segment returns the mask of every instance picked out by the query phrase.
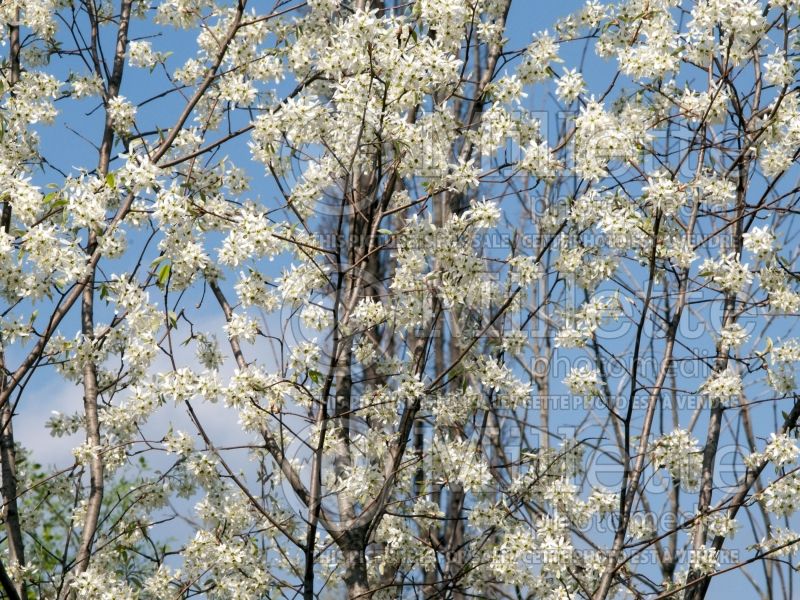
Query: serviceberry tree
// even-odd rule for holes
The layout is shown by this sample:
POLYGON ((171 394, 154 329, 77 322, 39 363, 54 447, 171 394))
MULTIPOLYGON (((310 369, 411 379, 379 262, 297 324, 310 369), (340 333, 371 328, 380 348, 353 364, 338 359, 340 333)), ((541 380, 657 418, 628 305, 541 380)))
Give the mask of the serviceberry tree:
POLYGON ((750 597, 794 598, 798 582, 792 561, 800 535, 798 340, 798 226, 800 130, 800 1, 791 0, 591 0, 555 21, 552 2, 493 0, 1 0, 4 47, 0 84, 0 470, 4 535, 0 541, 0 587, 5 598, 153 599, 190 598, 699 598, 733 589, 750 597), (61 437, 73 450, 68 456, 39 460, 61 437))

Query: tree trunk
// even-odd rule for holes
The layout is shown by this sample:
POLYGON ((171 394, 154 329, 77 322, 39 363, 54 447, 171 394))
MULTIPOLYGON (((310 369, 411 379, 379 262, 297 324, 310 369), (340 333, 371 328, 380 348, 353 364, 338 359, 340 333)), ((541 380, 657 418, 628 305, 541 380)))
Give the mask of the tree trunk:
POLYGON ((347 588, 347 598, 352 600, 370 598, 371 594, 369 586, 366 564, 365 551, 363 545, 352 547, 346 547, 341 550, 343 558, 344 572, 343 578, 347 588))

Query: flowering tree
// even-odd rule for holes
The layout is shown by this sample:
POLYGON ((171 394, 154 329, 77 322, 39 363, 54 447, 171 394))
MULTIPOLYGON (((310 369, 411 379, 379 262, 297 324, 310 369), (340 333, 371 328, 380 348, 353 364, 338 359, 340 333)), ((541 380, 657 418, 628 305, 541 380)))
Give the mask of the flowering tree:
POLYGON ((555 24, 537 20, 538 3, 506 0, 159 0, 4 0, 0 5, 5 34, 0 107, 0 450, 3 527, 0 587, 7 598, 468 598, 703 598, 713 587, 749 586, 751 597, 792 598, 797 582, 790 558, 800 537, 799 400, 794 372, 800 357, 797 227, 800 92, 796 83, 800 2, 793 0, 593 0, 555 24), (43 467, 36 458, 49 439, 18 433, 31 420, 74 443, 73 454, 43 467), (521 46, 509 40, 515 19, 533 22, 521 46))

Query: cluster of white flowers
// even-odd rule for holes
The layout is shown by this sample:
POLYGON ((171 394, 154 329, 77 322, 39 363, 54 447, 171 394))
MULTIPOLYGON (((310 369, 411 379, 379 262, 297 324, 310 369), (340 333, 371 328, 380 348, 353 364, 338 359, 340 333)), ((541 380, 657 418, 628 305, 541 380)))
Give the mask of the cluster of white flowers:
POLYGON ((66 415, 56 411, 52 411, 52 415, 46 424, 51 436, 56 437, 61 437, 74 434, 84 425, 84 415, 77 414, 71 415, 66 415))
POLYGON ((679 104, 687 120, 693 123, 706 122, 714 124, 724 121, 729 101, 730 100, 726 90, 720 87, 712 90, 699 92, 687 87, 683 92, 679 100, 679 104))
POLYGON ((236 311, 230 318, 224 327, 224 329, 230 339, 239 338, 253 344, 258 333, 258 325, 257 321, 242 313, 236 311))
POLYGON ((196 24, 197 20, 201 18, 203 9, 208 9, 211 5, 210 0, 166 0, 158 5, 155 22, 161 24, 167 24, 177 28, 181 28, 185 29, 191 27, 196 24))
POLYGON ((621 311, 619 299, 615 297, 605 297, 598 295, 591 298, 573 313, 565 316, 563 325, 556 334, 555 343, 557 347, 566 348, 582 347, 598 330, 604 324, 611 320, 619 318, 621 311))
POLYGON ((702 62, 715 53, 722 51, 735 64, 744 59, 749 53, 750 49, 764 29, 765 19, 761 3, 755 0, 714 0, 693 5, 691 12, 692 19, 688 25, 690 46, 687 53, 694 59, 702 62), (717 39, 712 33, 718 24, 725 33, 717 39))
POLYGON ((135 106, 123 96, 114 96, 107 101, 107 109, 110 121, 115 130, 121 134, 126 134, 134 127, 137 110, 135 106))
POLYGON ((33 225, 38 221, 44 207, 44 199, 39 187, 32 184, 29 178, 25 177, 4 176, 3 179, 4 188, 11 198, 11 205, 17 219, 22 223, 26 225, 33 225))
POLYGON ((475 227, 484 228, 491 228, 497 225, 501 216, 501 212, 496 202, 484 200, 477 202, 473 202, 468 210, 463 214, 466 221, 475 227))
POLYGON ((432 450, 438 476, 444 484, 457 485, 463 486, 465 490, 472 492, 479 492, 485 489, 491 478, 489 466, 479 452, 481 451, 467 440, 456 440, 444 438, 435 442, 432 450))
MULTIPOLYGON (((800 360, 800 342, 793 338, 786 341, 779 346, 772 349, 770 356, 767 380, 770 386, 779 393, 784 394, 789 393, 796 389, 796 373, 797 369, 796 365, 800 360)), ((769 345, 772 345, 771 340, 769 345)))
POLYGON ((468 387, 465 391, 457 394, 438 395, 431 397, 426 397, 426 407, 435 418, 437 424, 443 428, 460 425, 466 422, 470 414, 485 405, 483 395, 473 388, 468 387))
POLYGON ((776 239, 774 235, 767 226, 754 228, 743 235, 743 243, 745 248, 750 252, 759 260, 763 260, 770 256, 775 250, 775 243, 776 239))
POLYGON ((785 434, 776 435, 775 433, 771 433, 769 442, 764 451, 765 458, 778 466, 782 466, 788 463, 795 462, 800 452, 800 448, 798 448, 796 441, 785 434))
POLYGON ((325 275, 316 264, 310 263, 298 266, 293 264, 290 270, 286 270, 278 281, 278 290, 283 298, 292 302, 301 302, 306 301, 314 290, 323 286, 326 281, 325 275))
POLYGON ((675 31, 676 24, 669 10, 670 3, 657 1, 633 29, 629 24, 616 33, 608 32, 603 36, 602 46, 613 47, 616 51, 621 70, 625 73, 637 79, 659 78, 676 69, 682 54, 681 48, 677 46, 675 31), (627 36, 639 43, 628 43, 622 42, 627 36))
POLYGON ((313 303, 309 303, 304 306, 300 315, 301 320, 304 326, 317 331, 322 331, 330 327, 333 323, 333 318, 332 311, 321 305, 313 303))
POLYGON ((236 369, 230 379, 228 387, 223 391, 226 405, 239 409, 242 423, 248 431, 260 431, 265 419, 264 410, 271 411, 277 410, 284 404, 284 395, 292 396, 292 385, 274 374, 267 374, 260 366, 252 365, 244 369, 236 369))
POLYGON ((712 574, 719 566, 719 553, 715 548, 704 546, 690 550, 690 557, 689 568, 692 573, 703 574, 712 574))
POLYGON ((744 327, 738 323, 732 322, 723 327, 719 334, 719 346, 722 351, 733 348, 737 348, 743 345, 749 339, 749 335, 744 327))
POLYGON ((499 79, 491 83, 487 87, 487 92, 496 102, 503 103, 518 103, 528 95, 523 92, 523 85, 516 74, 512 75, 506 75, 499 79))
POLYGON ((24 71, 14 88, 14 93, 6 97, 6 107, 12 126, 16 122, 23 128, 38 123, 48 124, 53 122, 57 114, 53 101, 60 93, 61 84, 54 76, 38 71, 24 71))
POLYGON ((522 286, 527 286, 541 277, 542 273, 541 265, 536 261, 534 257, 526 256, 518 256, 508 260, 508 265, 512 268, 511 277, 512 281, 522 286))
POLYGON ((118 184, 127 188, 134 193, 143 192, 149 193, 158 188, 158 179, 161 174, 159 168, 150 160, 148 156, 140 154, 133 154, 126 156, 121 154, 120 158, 127 158, 123 169, 116 172, 118 184))
POLYGON ((293 145, 298 146, 314 141, 320 129, 324 130, 328 128, 325 124, 326 110, 315 96, 308 97, 304 96, 298 99, 290 99, 274 113, 267 113, 258 117, 254 123, 251 147, 254 157, 265 164, 269 164, 276 158, 283 136, 293 145))
POLYGON ((597 370, 589 367, 582 366, 572 368, 563 383, 568 388, 571 393, 581 396, 591 396, 598 393, 599 375, 597 370))
POLYGON ((770 308, 776 312, 789 313, 797 313, 800 309, 800 294, 792 289, 791 282, 784 269, 774 264, 770 264, 759 271, 759 276, 762 288, 768 293, 770 308))
POLYGON ((703 515, 700 520, 710 534, 715 536, 718 535, 728 538, 733 537, 740 526, 739 522, 729 517, 725 511, 718 511, 707 515, 703 515))
POLYGON ((696 489, 699 483, 702 465, 702 457, 698 441, 687 431, 680 428, 655 440, 651 446, 650 455, 653 466, 665 468, 673 479, 679 481, 682 488, 690 491, 696 489))
POLYGON ((151 44, 146 41, 131 41, 128 46, 128 60, 130 65, 136 67, 151 69, 162 60, 160 55, 153 51, 151 44))
MULTIPOLYGON (((433 568, 436 563, 436 555, 430 547, 416 543, 414 532, 404 520, 394 516, 388 515, 381 522, 376 533, 376 540, 383 545, 387 551, 380 554, 376 561, 378 574, 390 571, 404 565, 408 567, 413 566, 420 566, 424 568, 433 568)), ((420 526, 424 526, 430 523, 431 518, 421 518, 420 526)), ((414 514, 420 514, 425 515, 425 511, 414 510, 414 514)), ((435 519, 436 512, 430 516, 435 519)))
POLYGON ((93 73, 88 75, 75 75, 70 78, 70 83, 72 96, 77 99, 102 95, 104 88, 103 80, 93 73))
POLYGON ((670 177, 668 173, 662 171, 654 174, 648 178, 647 185, 642 190, 644 195, 654 208, 659 210, 666 215, 674 215, 684 204, 686 199, 686 195, 680 184, 670 177))
POLYGON ((234 288, 239 299, 243 307, 259 306, 270 312, 276 309, 278 304, 278 299, 275 294, 271 292, 268 283, 258 271, 252 271, 246 275, 242 272, 234 288))
POLYGON ((537 142, 533 141, 525 148, 524 157, 519 164, 520 169, 542 180, 552 180, 562 167, 562 163, 554 155, 551 149, 546 141, 537 142))
POLYGON ((171 430, 165 437, 163 441, 164 447, 168 452, 177 454, 183 456, 187 456, 191 454, 194 449, 194 443, 191 437, 186 433, 182 431, 173 432, 171 430))
POLYGON ((729 368, 722 371, 713 373, 702 386, 700 391, 708 396, 712 402, 717 402, 723 404, 728 404, 740 396, 743 392, 743 387, 740 375, 729 368))
POLYGON ((759 151, 760 167, 766 177, 774 177, 780 175, 792 165, 793 148, 796 148, 800 135, 800 118, 798 118, 798 103, 799 99, 796 93, 789 93, 779 107, 776 101, 771 108, 775 113, 774 119, 766 129, 766 137, 759 151))
POLYGON ((734 182, 728 178, 705 175, 696 180, 697 191, 702 201, 713 207, 725 207, 734 199, 736 191, 736 186, 734 182))
POLYGON ((624 120, 607 111, 593 96, 583 106, 575 122, 575 146, 576 158, 575 169, 578 175, 590 180, 596 181, 606 177, 609 162, 613 159, 623 161, 636 161, 637 146, 649 137, 647 133, 641 134, 633 128, 643 125, 634 121, 624 120))
POLYGON ((520 564, 525 560, 535 555, 538 544, 536 539, 532 532, 523 528, 506 532, 501 542, 492 549, 492 555, 490 565, 493 574, 502 581, 518 581, 520 574, 520 564))
POLYGON ((796 473, 791 473, 772 482, 760 495, 759 499, 764 508, 770 512, 779 516, 789 516, 795 513, 800 507, 800 476, 796 473))
POLYGON ((546 32, 536 35, 534 40, 528 47, 526 51, 524 60, 518 70, 518 75, 523 83, 531 83, 548 79, 551 75, 552 70, 549 63, 556 62, 560 62, 558 55, 558 47, 555 38, 546 32))
MULTIPOLYGON (((200 530, 190 542, 184 553, 186 562, 182 570, 187 578, 203 579, 207 577, 216 582, 220 593, 232 598, 251 598, 263 595, 268 588, 269 580, 264 569, 258 567, 264 556, 257 546, 247 543, 246 538, 227 533, 221 542, 212 530, 200 530)), ((214 507, 223 515, 231 517, 231 506, 237 507, 239 511, 246 511, 245 505, 237 502, 234 506, 225 496, 214 499, 214 507)), ((242 520, 249 520, 243 513, 242 520)))
POLYGON ((699 273, 713 283, 717 285, 723 290, 727 292, 736 293, 742 292, 745 288, 752 280, 752 274, 747 264, 740 262, 734 254, 726 254, 715 259, 711 258, 706 259, 699 267, 699 273))
POLYGON ((771 526, 766 536, 760 540, 758 547, 763 552, 769 552, 771 556, 778 557, 785 557, 797 552, 798 547, 797 543, 800 537, 796 531, 786 527, 771 526))
POLYGON ((111 600, 112 598, 123 600, 133 600, 138 596, 125 582, 115 578, 111 578, 109 572, 103 568, 91 568, 76 577, 70 584, 71 590, 72 588, 79 597, 89 600, 111 600))
POLYGON ((628 532, 634 539, 645 540, 653 537, 657 532, 655 521, 652 515, 644 513, 646 514, 636 514, 632 516, 628 526, 628 532))
POLYGON ((67 181, 65 188, 67 196, 67 208, 72 218, 74 226, 81 228, 91 228, 97 230, 104 221, 107 209, 112 203, 115 198, 115 193, 105 181, 96 177, 84 176, 76 180, 67 181))
POLYGON ((464 25, 470 18, 470 12, 465 0, 421 0, 416 6, 422 19, 432 28, 436 30, 438 35, 442 35, 445 45, 460 45, 462 35, 461 31, 464 25))
POLYGON ((273 235, 277 228, 270 225, 264 214, 259 212, 253 207, 249 207, 237 214, 228 234, 218 254, 219 260, 223 265, 236 266, 248 259, 257 258, 264 256, 271 257, 276 255, 285 247, 279 238, 273 235))
POLYGON ((535 526, 537 537, 538 554, 540 558, 544 569, 557 575, 565 572, 573 561, 573 555, 575 550, 568 533, 566 519, 544 516, 537 519, 535 526))
POLYGON ((764 78, 767 83, 780 86, 790 85, 794 80, 795 70, 791 64, 787 59, 784 51, 778 48, 773 51, 764 64, 764 78))
POLYGON ((382 302, 378 299, 370 297, 361 299, 358 303, 349 317, 348 324, 351 328, 363 329, 367 329, 383 322, 387 317, 387 312, 382 302))
POLYGON ((575 69, 565 69, 563 74, 558 80, 556 91, 557 96, 563 101, 569 103, 577 99, 584 91, 585 83, 582 74, 575 69))
POLYGON ((509 366, 494 358, 485 356, 479 356, 472 365, 475 374, 485 389, 495 392, 499 400, 505 401, 509 406, 516 407, 530 399, 531 391, 531 386, 524 383, 518 379, 509 366))
POLYGON ((38 298, 47 293, 47 281, 53 281, 60 286, 65 286, 83 276, 86 271, 86 265, 85 256, 74 239, 70 239, 54 226, 43 223, 30 228, 23 239, 23 245, 30 266, 35 270, 26 277, 23 286, 16 290, 20 296, 38 298))

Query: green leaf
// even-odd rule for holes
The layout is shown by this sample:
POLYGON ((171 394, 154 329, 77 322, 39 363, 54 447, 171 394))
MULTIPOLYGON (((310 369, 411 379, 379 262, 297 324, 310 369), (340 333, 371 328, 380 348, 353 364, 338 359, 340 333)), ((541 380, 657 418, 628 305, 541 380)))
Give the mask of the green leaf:
POLYGON ((308 374, 310 378, 315 384, 319 384, 321 379, 321 373, 315 370, 310 370, 309 369, 308 374))
POLYGON ((165 287, 170 275, 171 269, 171 263, 166 262, 159 268, 157 278, 158 285, 161 287, 165 287))

